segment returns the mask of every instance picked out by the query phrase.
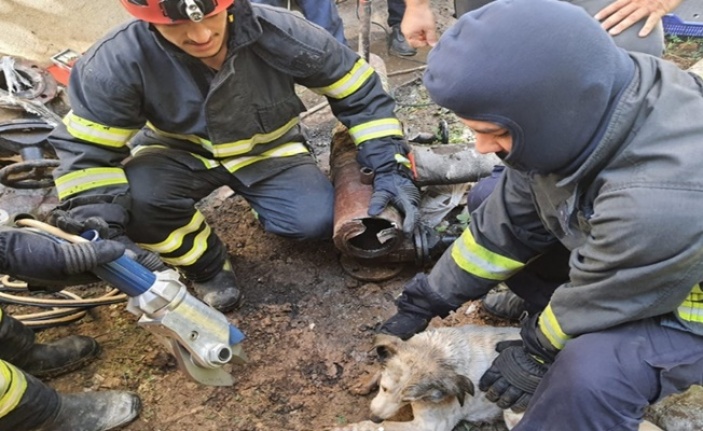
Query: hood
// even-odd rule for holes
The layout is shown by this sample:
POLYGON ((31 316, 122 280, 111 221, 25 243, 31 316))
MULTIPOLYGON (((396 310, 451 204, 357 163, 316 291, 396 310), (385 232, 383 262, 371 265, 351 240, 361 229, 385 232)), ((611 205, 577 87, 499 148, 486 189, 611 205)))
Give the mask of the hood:
POLYGON ((509 167, 528 172, 568 174, 575 171, 594 149, 603 133, 619 97, 634 75, 634 64, 627 52, 616 46, 612 39, 591 16, 582 9, 567 2, 554 0, 498 0, 464 15, 444 34, 429 55, 424 82, 433 101, 466 119, 493 122, 508 128, 514 144, 504 161, 509 167))

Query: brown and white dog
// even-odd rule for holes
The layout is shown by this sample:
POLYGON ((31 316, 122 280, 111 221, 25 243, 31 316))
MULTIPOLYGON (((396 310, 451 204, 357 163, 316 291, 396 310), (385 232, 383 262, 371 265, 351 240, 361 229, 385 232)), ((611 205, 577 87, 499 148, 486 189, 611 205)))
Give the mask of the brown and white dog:
MULTIPOLYGON (((461 327, 431 329, 416 335, 406 341, 393 336, 381 334, 374 339, 374 346, 385 359, 379 382, 379 391, 370 406, 372 420, 335 428, 331 431, 452 431, 459 422, 466 421, 473 424, 505 422, 509 430, 518 423, 522 416, 509 410, 504 411, 486 399, 484 393, 474 389, 474 385, 497 357, 496 344, 503 341, 520 339, 519 328, 466 325, 461 327), (408 403, 412 407, 413 420, 404 422, 386 420, 396 415, 408 403)), ((655 431, 660 429, 645 421, 639 429, 655 431)))

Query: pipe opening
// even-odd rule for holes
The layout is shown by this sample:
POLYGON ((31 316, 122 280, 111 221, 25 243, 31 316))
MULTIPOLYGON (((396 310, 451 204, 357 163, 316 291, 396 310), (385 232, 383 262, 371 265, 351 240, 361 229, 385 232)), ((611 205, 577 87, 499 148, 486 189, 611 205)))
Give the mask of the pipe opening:
POLYGON ((394 249, 401 238, 394 224, 385 219, 375 218, 366 218, 361 220, 365 229, 357 235, 352 237, 347 237, 347 243, 351 249, 357 251, 356 255, 360 257, 375 257, 383 255, 394 249))

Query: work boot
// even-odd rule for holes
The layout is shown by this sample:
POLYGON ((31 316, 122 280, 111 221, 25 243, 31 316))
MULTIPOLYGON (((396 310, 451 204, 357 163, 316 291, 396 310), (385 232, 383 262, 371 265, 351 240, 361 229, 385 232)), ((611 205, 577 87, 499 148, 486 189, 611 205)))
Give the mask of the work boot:
POLYGON ((59 408, 56 415, 40 426, 36 431, 106 431, 118 428, 132 421, 139 415, 141 408, 141 401, 136 393, 122 391, 107 391, 103 392, 88 392, 72 394, 59 394, 59 408))
POLYGON ((222 270, 209 280, 194 283, 193 286, 197 296, 207 304, 222 312, 228 312, 238 307, 241 302, 241 294, 239 290, 236 286, 236 277, 233 271, 229 260, 226 260, 222 270))
POLYGON ((100 350, 99 344, 92 337, 73 335, 45 344, 35 344, 25 353, 11 362, 28 373, 38 377, 54 377, 80 368, 97 357, 100 350))
POLYGON ((25 371, 37 377, 53 377, 79 368, 95 358, 100 350, 98 343, 93 338, 82 336, 69 336, 47 344, 36 344, 34 331, 3 311, 0 311, 0 358, 5 360, 21 368, 25 371))
POLYGON ((501 290, 503 291, 489 292, 481 301, 482 307, 487 313, 494 317, 515 322, 519 322, 523 316, 527 311, 525 305, 525 301, 510 290, 501 290))
POLYGON ((417 53, 416 49, 410 46, 401 31, 399 23, 391 27, 391 31, 388 37, 388 45, 390 53, 402 56, 413 56, 417 53))
POLYGON ((377 332, 396 336, 404 340, 411 338, 414 335, 426 329, 431 319, 425 316, 407 311, 399 310, 397 313, 384 322, 378 330, 377 332))

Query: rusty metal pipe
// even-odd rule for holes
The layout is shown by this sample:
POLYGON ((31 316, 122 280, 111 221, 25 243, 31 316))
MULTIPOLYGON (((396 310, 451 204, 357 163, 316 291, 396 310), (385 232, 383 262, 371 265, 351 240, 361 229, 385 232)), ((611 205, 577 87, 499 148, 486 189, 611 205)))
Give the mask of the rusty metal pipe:
POLYGON ((365 259, 374 259, 388 254, 402 242, 403 236, 400 226, 402 226, 402 215, 390 205, 379 215, 374 217, 368 216, 368 209, 373 189, 371 170, 363 169, 356 161, 357 149, 344 126, 338 125, 333 134, 330 158, 331 177, 335 188, 334 226, 333 239, 336 247, 345 255, 365 259))
POLYGON ((414 158, 415 166, 415 181, 418 186, 455 184, 471 182, 475 182, 484 177, 490 176, 494 166, 503 163, 495 154, 481 154, 476 151, 471 144, 459 144, 437 145, 411 145, 411 152, 414 158))

